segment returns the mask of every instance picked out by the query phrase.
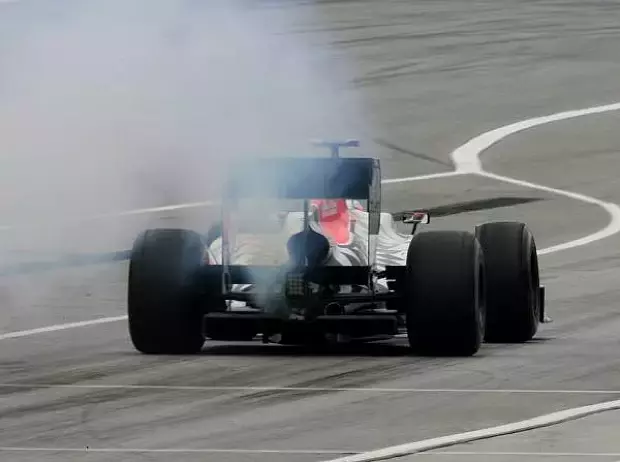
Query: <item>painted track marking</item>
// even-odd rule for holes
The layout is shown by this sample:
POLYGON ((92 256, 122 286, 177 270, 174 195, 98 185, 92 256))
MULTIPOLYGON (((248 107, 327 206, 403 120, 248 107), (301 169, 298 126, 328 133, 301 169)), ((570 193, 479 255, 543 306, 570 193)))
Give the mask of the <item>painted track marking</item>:
MULTIPOLYGON (((145 215, 194 208, 204 208, 216 205, 216 201, 208 200, 210 201, 202 201, 177 204, 128 210, 97 214, 84 217, 77 217, 70 219, 64 220, 58 225, 67 226, 74 225, 87 222, 92 221, 131 216, 145 215)), ((30 222, 22 225, 4 225, 0 226, 0 231, 6 231, 17 230, 32 227, 41 227, 43 223, 30 222)), ((49 223, 44 224, 49 226, 49 223)))
MULTIPOLYGON (((95 447, 73 448, 27 447, 0 446, 0 452, 34 452, 97 453, 118 453, 122 454, 135 453, 151 453, 172 454, 193 453, 197 454, 204 453, 257 454, 282 454, 299 455, 306 454, 310 455, 333 454, 359 454, 361 451, 339 450, 301 450, 261 449, 237 449, 203 448, 99 448, 95 447)), ((620 452, 600 453, 554 452, 491 452, 443 451, 426 452, 423 456, 443 456, 447 455, 458 456, 511 456, 534 457, 620 457, 620 452)))
POLYGON ((434 451, 432 452, 424 453, 424 456, 439 455, 468 456, 511 456, 534 457, 605 457, 607 458, 620 456, 620 452, 610 453, 588 453, 566 452, 491 452, 493 451, 485 452, 449 451, 434 451))
POLYGON ((467 173, 456 170, 449 172, 443 172, 424 175, 408 177, 390 179, 386 179, 381 181, 382 184, 393 184, 409 182, 425 180, 440 179, 456 176, 463 175, 467 173))
POLYGON ((29 383, 0 383, 0 389, 87 389, 95 389, 109 390, 113 389, 128 390, 194 391, 231 391, 254 392, 274 391, 279 392, 348 392, 371 393, 426 393, 479 394, 563 394, 586 395, 620 395, 620 390, 581 390, 559 389, 459 389, 437 388, 393 388, 371 387, 306 387, 284 386, 217 386, 185 385, 159 385, 137 384, 63 384, 29 383))
POLYGON ((292 454, 290 455, 313 454, 317 455, 326 454, 355 454, 359 453, 358 451, 336 450, 316 450, 256 449, 247 449, 193 448, 109 448, 94 448, 90 447, 74 448, 31 447, 8 447, 0 447, 0 452, 60 452, 73 453, 77 452, 82 453, 160 453, 167 454, 190 453, 210 453, 255 454, 292 454))
POLYGON ((504 176, 494 174, 482 171, 479 175, 505 182, 515 184, 520 186, 565 196, 580 201, 599 206, 605 210, 610 217, 610 221, 606 227, 596 232, 575 240, 551 246, 537 251, 538 255, 544 255, 570 249, 592 243, 607 238, 620 232, 620 206, 614 203, 605 202, 592 197, 560 189, 549 187, 504 176))
POLYGON ((565 410, 513 423, 457 434, 423 440, 385 448, 331 460, 328 462, 364 462, 385 460, 428 451, 449 446, 521 432, 554 425, 603 412, 620 409, 620 400, 607 402, 565 410))
MULTIPOLYGON (((269 449, 231 449, 209 448, 99 448, 95 447, 73 448, 27 447, 0 447, 0 452, 43 452, 76 453, 112 453, 127 454, 131 453, 190 454, 228 453, 233 454, 283 454, 298 455, 347 454, 359 454, 361 451, 337 450, 291 450, 269 449)), ((620 456, 620 452, 600 453, 554 452, 497 452, 435 451, 426 453, 423 456, 510 456, 533 457, 602 457, 607 458, 620 456)))
POLYGON ((481 153, 511 135, 539 126, 554 122, 585 116, 620 110, 620 103, 611 104, 578 110, 567 111, 545 116, 529 119, 504 126, 477 136, 453 151, 451 156, 455 165, 455 171, 463 173, 469 173, 528 188, 535 189, 567 197, 572 199, 601 207, 609 214, 610 220, 607 226, 601 230, 581 238, 549 247, 538 251, 540 256, 581 246, 604 239, 620 232, 620 208, 617 204, 603 201, 593 197, 578 193, 521 180, 488 172, 483 169, 480 158, 481 153))
POLYGON ((6 333, 4 334, 0 334, 0 340, 4 340, 30 336, 40 334, 75 328, 121 321, 127 319, 126 314, 121 316, 97 318, 97 319, 61 324, 53 325, 27 330, 6 333))

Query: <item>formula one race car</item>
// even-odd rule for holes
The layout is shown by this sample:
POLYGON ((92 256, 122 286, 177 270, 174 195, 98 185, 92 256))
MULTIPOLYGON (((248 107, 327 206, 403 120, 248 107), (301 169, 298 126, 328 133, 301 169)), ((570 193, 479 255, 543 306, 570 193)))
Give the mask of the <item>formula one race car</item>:
POLYGON ((153 229, 142 232, 135 241, 130 260, 128 296, 129 333, 136 350, 149 354, 197 353, 207 339, 227 341, 251 341, 259 335, 264 342, 291 344, 317 344, 341 341, 386 339, 406 332, 412 350, 424 354, 475 355, 482 342, 526 342, 536 334, 540 322, 544 322, 544 288, 540 286, 535 240, 525 224, 517 222, 492 222, 479 225, 472 231, 430 231, 416 234, 417 225, 430 222, 429 212, 421 210, 392 214, 381 212, 381 176, 379 159, 339 157, 340 146, 358 146, 357 141, 322 143, 332 149, 331 157, 261 159, 238 166, 227 182, 221 203, 221 220, 204 234, 184 229, 153 229), (395 231, 395 222, 413 225, 409 235, 395 231))

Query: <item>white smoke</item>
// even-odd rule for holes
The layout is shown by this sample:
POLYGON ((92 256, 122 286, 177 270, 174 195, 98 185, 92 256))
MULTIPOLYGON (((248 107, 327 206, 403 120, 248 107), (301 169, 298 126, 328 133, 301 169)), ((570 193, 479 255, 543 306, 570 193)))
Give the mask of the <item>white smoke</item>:
POLYGON ((25 0, 0 6, 0 225, 17 226, 12 230, 1 231, 0 259, 5 263, 13 260, 15 249, 31 251, 32 258, 53 252, 128 249, 135 234, 152 221, 148 216, 111 218, 93 225, 62 225, 76 218, 139 208, 201 200, 216 195, 229 160, 267 155, 294 155, 314 152, 307 143, 314 138, 353 138, 366 131, 363 106, 348 87, 350 65, 327 48, 306 42, 304 35, 286 33, 301 23, 311 21, 312 7, 296 8, 230 0, 186 1, 146 0, 67 0, 47 1, 25 0))

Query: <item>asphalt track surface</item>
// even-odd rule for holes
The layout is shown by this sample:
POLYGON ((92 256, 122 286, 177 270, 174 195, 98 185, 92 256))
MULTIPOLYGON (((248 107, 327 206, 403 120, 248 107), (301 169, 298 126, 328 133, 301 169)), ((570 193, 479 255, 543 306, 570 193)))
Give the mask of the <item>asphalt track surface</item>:
MULTIPOLYGON (((496 426, 570 408, 619 399, 620 323, 618 272, 620 235, 590 244, 541 256, 542 278, 547 288, 549 312, 555 323, 544 325, 534 341, 524 345, 485 345, 476 357, 466 359, 414 357, 407 355, 403 340, 323 354, 308 353, 297 349, 247 344, 207 344, 203 354, 192 357, 145 357, 132 350, 124 321, 0 340, 0 459, 5 460, 318 461, 429 438, 496 426)), ((351 84, 366 97, 377 126, 370 149, 382 156, 386 179, 452 170, 449 153, 478 134, 527 118, 620 101, 617 76, 620 69, 620 15, 615 2, 529 1, 416 1, 271 2, 277 8, 311 9, 320 12, 311 23, 300 25, 290 33, 312 34, 318 44, 330 42, 356 61, 358 78, 351 84)), ((619 113, 610 112, 550 123, 511 136, 482 154, 484 170, 620 203, 619 113)), ((534 197, 541 201, 436 219, 430 228, 469 228, 483 219, 521 219, 530 225, 540 249, 576 239, 605 227, 610 217, 598 206, 487 178, 458 176, 384 186, 385 203, 389 210, 503 196, 534 197)), ((125 314, 126 261, 1 278, 2 334, 50 325, 125 314), (22 288, 32 296, 13 300, 8 289, 22 288)), ((401 460, 465 461, 620 460, 617 442, 618 412, 612 412, 539 430, 413 456, 401 460)), ((201 223, 203 210, 189 209, 165 213, 185 223, 201 223)), ((135 223, 135 231, 161 217, 142 215, 118 218, 135 223)), ((85 252, 108 250, 100 232, 85 252)))

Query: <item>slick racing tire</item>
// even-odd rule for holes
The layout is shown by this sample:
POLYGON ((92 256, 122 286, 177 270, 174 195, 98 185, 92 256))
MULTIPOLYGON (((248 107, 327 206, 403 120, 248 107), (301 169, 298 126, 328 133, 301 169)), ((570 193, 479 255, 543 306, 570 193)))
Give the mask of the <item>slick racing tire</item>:
POLYGON ((146 354, 188 354, 200 352, 205 340, 202 331, 202 300, 193 278, 202 263, 204 248, 200 234, 182 229, 155 229, 142 232, 135 241, 131 254, 129 269, 128 294, 128 317, 130 336, 134 347, 139 351, 146 354))
POLYGON ((437 231, 418 234, 411 240, 408 251, 405 271, 404 292, 407 331, 410 345, 415 352, 427 355, 471 356, 477 353, 484 338, 485 320, 484 279, 484 260, 481 246, 472 233, 456 231, 437 231))
POLYGON ((533 235, 524 223, 517 222, 490 222, 476 227, 476 233, 485 253, 487 289, 487 320, 485 341, 497 343, 516 343, 525 342, 533 338, 539 328, 540 308, 539 289, 540 285, 537 252, 533 235))

